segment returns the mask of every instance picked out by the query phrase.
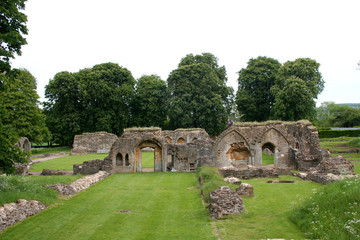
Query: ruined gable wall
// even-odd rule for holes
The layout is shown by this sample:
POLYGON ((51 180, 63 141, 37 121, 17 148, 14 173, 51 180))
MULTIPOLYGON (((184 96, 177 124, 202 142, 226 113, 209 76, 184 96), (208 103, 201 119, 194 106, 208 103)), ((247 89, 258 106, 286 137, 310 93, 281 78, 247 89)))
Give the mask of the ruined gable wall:
POLYGON ((111 147, 118 137, 116 135, 105 132, 97 132, 93 133, 85 133, 81 135, 77 135, 74 137, 73 148, 71 152, 71 155, 85 154, 92 153, 105 153, 109 152, 111 147))

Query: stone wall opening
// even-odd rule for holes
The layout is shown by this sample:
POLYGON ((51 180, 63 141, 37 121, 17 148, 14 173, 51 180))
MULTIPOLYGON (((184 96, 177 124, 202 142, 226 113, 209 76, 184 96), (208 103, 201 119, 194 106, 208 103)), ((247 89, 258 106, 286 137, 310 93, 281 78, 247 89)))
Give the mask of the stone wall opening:
POLYGON ((145 140, 140 143, 135 149, 135 151, 136 171, 140 172, 145 171, 151 171, 151 166, 149 170, 149 168, 144 168, 148 166, 143 166, 143 162, 142 153, 144 149, 153 149, 154 155, 154 165, 152 169, 152 170, 156 172, 160 172, 162 169, 162 147, 160 143, 158 141, 154 140, 145 140))
POLYGON ((123 157, 121 153, 118 153, 116 157, 116 166, 123 166, 123 157))
POLYGON ((142 166, 142 170, 148 172, 152 172, 154 171, 155 161, 155 150, 154 148, 146 147, 141 149, 141 156, 142 166))
POLYGON ((275 147, 273 143, 268 142, 264 144, 263 143, 262 150, 262 165, 274 165, 275 147))

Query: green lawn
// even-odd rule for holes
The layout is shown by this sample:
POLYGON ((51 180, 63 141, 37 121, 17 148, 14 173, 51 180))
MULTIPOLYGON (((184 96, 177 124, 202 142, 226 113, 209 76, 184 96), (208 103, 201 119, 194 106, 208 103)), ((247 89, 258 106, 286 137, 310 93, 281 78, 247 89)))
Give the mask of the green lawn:
POLYGON ((263 152, 262 155, 262 165, 267 165, 274 164, 274 156, 272 156, 263 152))
POLYGON ((17 199, 38 200, 42 202, 47 205, 52 204, 57 201, 57 194, 54 190, 42 187, 45 185, 62 184, 67 184, 83 176, 80 175, 63 175, 61 176, 0 176, 0 206, 5 203, 9 203, 16 202, 17 199))
POLYGON ((154 152, 150 152, 142 151, 142 168, 154 168, 154 152))
POLYGON ((109 154, 105 153, 101 153, 103 154, 93 154, 81 155, 67 156, 53 159, 33 164, 29 170, 30 171, 41 171, 44 169, 65 170, 73 170, 73 164, 80 164, 86 161, 97 159, 103 159, 109 154))
POLYGON ((295 183, 272 184, 266 183, 269 179, 255 179, 242 181, 254 185, 254 197, 243 197, 244 204, 246 212, 240 215, 223 220, 219 220, 214 223, 219 230, 221 239, 223 240, 252 239, 274 239, 278 238, 291 239, 305 239, 304 233, 299 230, 298 227, 289 220, 289 213, 296 202, 299 203, 301 198, 312 194, 312 189, 323 187, 311 181, 304 181, 298 178, 289 176, 282 176, 278 179, 285 180, 295 180, 295 183))
POLYGON ((55 153, 64 152, 68 154, 69 154, 72 148, 70 147, 53 147, 49 148, 32 148, 31 150, 31 154, 34 155, 42 154, 55 153))
POLYGON ((34 239, 38 240, 45 239, 135 239, 215 239, 211 225, 211 220, 207 217, 207 213, 202 203, 199 189, 196 189, 197 183, 194 173, 138 173, 134 174, 115 174, 57 206, 42 212, 11 227, 0 234, 2 240, 9 239, 13 240, 20 239, 34 239), (120 210, 129 210, 129 213, 121 213, 120 210))

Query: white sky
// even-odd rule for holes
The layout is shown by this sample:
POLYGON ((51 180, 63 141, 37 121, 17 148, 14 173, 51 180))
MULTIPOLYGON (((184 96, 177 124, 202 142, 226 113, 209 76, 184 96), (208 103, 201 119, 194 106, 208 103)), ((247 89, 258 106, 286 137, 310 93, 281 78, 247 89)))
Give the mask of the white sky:
POLYGON ((208 51, 218 57, 220 65, 225 65, 228 76, 228 85, 237 89, 237 72, 246 67, 249 59, 264 56, 275 58, 282 63, 302 57, 308 57, 314 59, 321 64, 320 70, 325 81, 325 89, 318 99, 318 105, 325 101, 333 101, 337 103, 360 103, 360 70, 357 70, 357 64, 360 60, 360 0, 354 0, 224 0, 220 1, 210 0, 90 0, 27 0, 25 13, 28 17, 28 44, 22 47, 22 55, 11 61, 14 67, 28 69, 37 79, 40 98, 44 100, 45 87, 55 74, 62 71, 76 72, 84 68, 90 68, 99 63, 114 62, 130 70, 136 79, 145 74, 157 74, 165 81, 170 72, 176 68, 182 57, 190 53, 197 54, 208 51))

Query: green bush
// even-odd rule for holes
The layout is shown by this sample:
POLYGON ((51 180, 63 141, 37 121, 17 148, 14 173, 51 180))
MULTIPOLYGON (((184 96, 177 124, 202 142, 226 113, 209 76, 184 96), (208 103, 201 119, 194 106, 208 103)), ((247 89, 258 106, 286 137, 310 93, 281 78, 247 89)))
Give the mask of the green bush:
POLYGON ((233 184, 229 184, 225 182, 224 182, 223 178, 219 173, 217 168, 207 166, 203 166, 197 169, 197 177, 202 179, 201 191, 203 196, 204 201, 209 204, 209 193, 222 186, 234 186, 233 184))
POLYGON ((343 136, 352 137, 356 137, 360 136, 360 130, 319 130, 319 137, 322 138, 335 138, 343 136))
POLYGON ((321 191, 314 191, 313 195, 290 213, 290 220, 299 226, 306 234, 308 239, 360 239, 360 178, 348 179, 325 186, 321 191))
POLYGON ((355 139, 351 141, 350 141, 348 145, 354 147, 360 147, 360 138, 356 139, 355 139))

